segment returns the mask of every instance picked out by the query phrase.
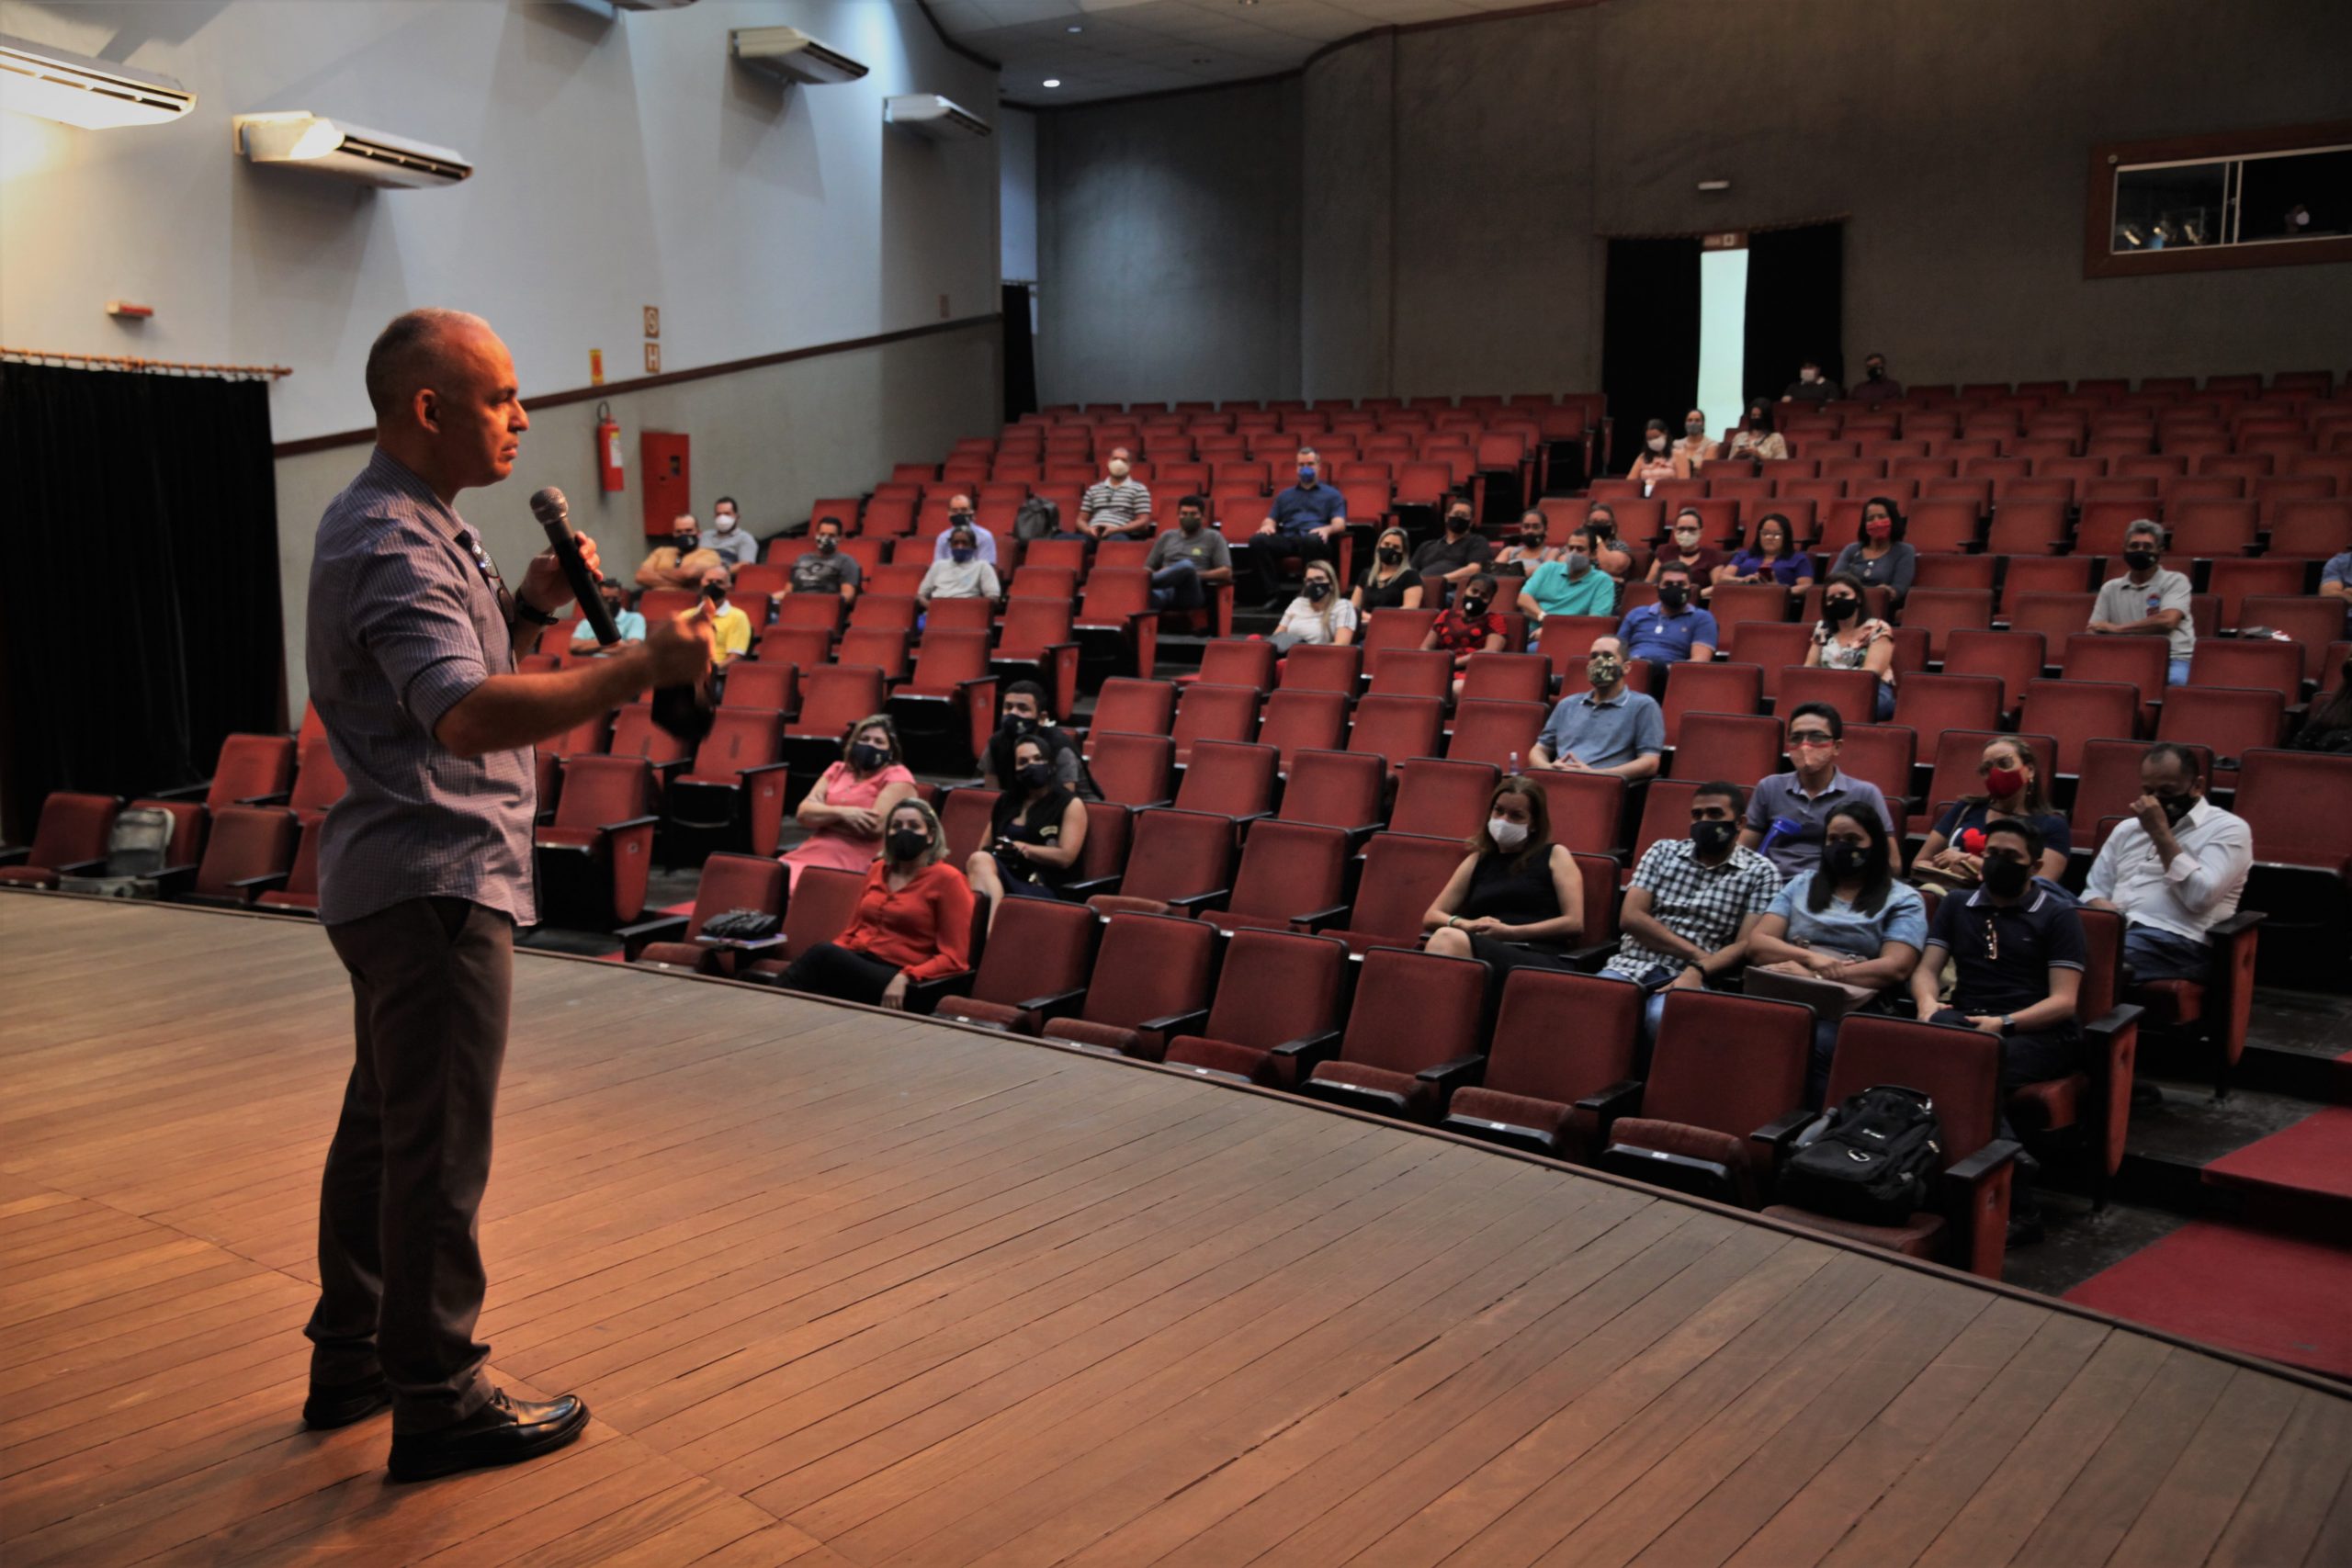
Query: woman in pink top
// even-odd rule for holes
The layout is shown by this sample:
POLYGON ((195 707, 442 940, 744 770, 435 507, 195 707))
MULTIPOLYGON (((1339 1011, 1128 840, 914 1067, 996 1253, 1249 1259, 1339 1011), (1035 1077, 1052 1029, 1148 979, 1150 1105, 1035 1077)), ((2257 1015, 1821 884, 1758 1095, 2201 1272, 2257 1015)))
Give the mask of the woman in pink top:
POLYGON ((883 826, 893 807, 915 794, 915 778, 901 762, 901 750, 892 721, 879 714, 858 722, 844 741, 842 759, 827 768, 799 806, 796 819, 809 830, 808 839, 780 857, 793 884, 802 867, 816 865, 865 871, 882 848, 883 826))

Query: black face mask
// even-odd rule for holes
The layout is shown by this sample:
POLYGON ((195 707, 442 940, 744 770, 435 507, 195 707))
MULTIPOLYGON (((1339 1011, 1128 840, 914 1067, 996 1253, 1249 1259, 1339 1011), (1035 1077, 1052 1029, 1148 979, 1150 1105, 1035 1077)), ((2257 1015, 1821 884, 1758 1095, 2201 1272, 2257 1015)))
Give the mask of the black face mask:
POLYGON ((1852 618, 1859 607, 1858 602, 1851 598, 1843 596, 1826 599, 1824 605, 1825 618, 1834 625, 1843 623, 1852 618))
POLYGON ((1023 764, 1016 770, 1016 777, 1023 787, 1032 790, 1042 789, 1053 780, 1054 770, 1051 764, 1041 761, 1023 764))
POLYGON ((695 536, 683 536, 673 538, 673 547, 682 557, 694 551, 698 547, 698 538, 695 536))
POLYGON ((1688 586, 1679 582, 1668 582, 1660 585, 1657 590, 1658 601, 1671 610, 1682 608, 1688 599, 1688 586))
POLYGON ((1996 896, 2004 898, 2014 897, 2025 889, 2030 879, 2030 869, 2024 862, 2004 857, 1986 856, 1983 863, 1983 877, 1985 887, 1996 896))
POLYGON ((1317 580, 1310 580, 1304 583, 1303 592, 1306 598, 1311 603, 1318 604, 1329 595, 1331 588, 1329 583, 1317 580))
POLYGON ((2143 550, 2125 551, 2123 558, 2130 571, 2135 575, 2150 571, 2156 566, 2159 558, 2156 553, 2143 550))
POLYGON ((603 601, 609 615, 617 617, 623 611, 623 601, 616 598, 606 598, 603 601))
POLYGON ((1545 542, 1545 535, 1539 531, 1523 531, 1521 536, 1521 544, 1530 547, 1541 547, 1545 542))
POLYGON ((820 553, 829 554, 832 553, 838 548, 838 537, 833 536, 820 536, 817 541, 817 548, 820 553))
POLYGON ((973 526, 976 521, 974 513, 967 512, 950 513, 950 528, 960 526, 973 526))
POLYGON ((1001 732, 1015 739, 1035 732, 1039 723, 1036 719, 1007 711, 1002 716, 1000 727, 1001 732))
POLYGON ((1689 833, 1690 840, 1700 855, 1711 859, 1721 855, 1729 850, 1735 841, 1739 829, 1738 823, 1732 821, 1705 820, 1691 823, 1689 833))
POLYGON ((1487 607, 1487 600, 1476 597, 1465 597, 1459 603, 1463 615, 1466 618, 1475 619, 1484 615, 1487 607))
POLYGON ((2159 805, 2171 825, 2177 826, 2195 806, 2198 797, 2189 792, 2177 795, 2156 796, 2159 805))
POLYGON ((919 829, 899 829, 891 831, 887 837, 887 850, 888 856, 893 862, 903 863, 910 862, 924 852, 930 842, 928 835, 919 829))
POLYGON ((1405 554, 1401 548, 1394 547, 1384 547, 1377 551, 1379 559, 1385 564, 1395 565, 1402 562, 1405 554))
POLYGON ((854 768, 861 773, 870 773, 883 766, 888 760, 888 750, 867 743, 853 743, 850 751, 850 761, 854 768))
POLYGON ((1588 529, 1591 536, 1597 541, 1606 540, 1613 535, 1613 522, 1604 519, 1588 521, 1588 529))
POLYGON ((1868 859, 1867 846, 1840 841, 1825 845, 1822 863, 1824 871, 1833 884, 1841 884, 1857 879, 1862 874, 1868 859))
POLYGON ((1467 516, 1449 515, 1445 521, 1446 531, 1450 534, 1460 534, 1467 531, 1471 525, 1471 521, 1467 516))
POLYGON ((728 590, 725 584, 714 582, 705 584, 702 591, 705 597, 714 603, 720 603, 727 597, 728 590))
POLYGON ((1866 371, 1867 378, 1872 381, 1876 381, 1882 379, 1883 376, 1883 367, 1875 366, 1868 367, 1866 371))

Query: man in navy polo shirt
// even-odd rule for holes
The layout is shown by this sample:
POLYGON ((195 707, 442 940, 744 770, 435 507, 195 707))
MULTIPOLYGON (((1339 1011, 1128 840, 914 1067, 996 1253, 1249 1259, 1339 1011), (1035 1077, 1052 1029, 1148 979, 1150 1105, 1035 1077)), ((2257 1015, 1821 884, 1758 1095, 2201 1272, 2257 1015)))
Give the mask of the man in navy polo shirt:
MULTIPOLYGON (((2030 822, 2013 818, 1996 819, 1986 828, 1981 886, 1943 898, 1930 925, 1928 943, 1911 977, 1912 998, 1920 1021, 1976 1029, 2000 1039, 2002 1104, 2016 1087, 2063 1077, 2075 1068, 2082 1038, 2076 1012, 2088 947, 2076 904, 2060 886, 2032 875, 2045 845, 2040 829, 2030 822), (1939 989, 1948 956, 1957 976, 1950 1007, 1939 999, 1939 989)), ((2040 1217, 2026 1182, 2032 1166, 2020 1160, 2012 1200, 2010 1245, 2041 1239, 2040 1217)), ((2001 1116, 2000 1135, 2014 1137, 2005 1111, 2001 1116)))
POLYGON ((1250 541, 1251 559, 1264 603, 1272 608, 1287 601, 1280 590, 1279 565, 1291 558, 1305 561, 1336 559, 1336 541, 1346 528, 1344 500, 1337 489, 1321 483, 1319 458, 1310 447, 1297 453, 1297 483, 1280 491, 1250 541))
POLYGON ((1689 661, 1707 662, 1713 659, 1718 634, 1717 624, 1711 612, 1690 605, 1691 589, 1688 569, 1677 563, 1661 567, 1657 585, 1658 602, 1632 609, 1622 618, 1619 634, 1627 660, 1647 660, 1656 664, 1689 661))

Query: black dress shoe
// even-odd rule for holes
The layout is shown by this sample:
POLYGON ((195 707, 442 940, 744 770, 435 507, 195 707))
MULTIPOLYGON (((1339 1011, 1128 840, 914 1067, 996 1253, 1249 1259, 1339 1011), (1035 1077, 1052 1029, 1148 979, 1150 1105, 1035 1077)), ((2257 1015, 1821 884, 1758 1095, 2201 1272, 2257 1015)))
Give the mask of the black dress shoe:
POLYGON ((363 1379, 336 1385, 311 1384, 302 1412, 304 1425, 311 1430, 327 1430, 349 1426, 389 1407, 392 1400, 385 1379, 380 1371, 363 1379))
POLYGON ((2007 1223, 2006 1243, 2007 1248, 2016 1249, 2038 1244, 2044 1240, 2045 1229, 2041 1213, 2037 1211, 2019 1215, 2013 1215, 2007 1223))
POLYGON ((559 1449, 577 1438, 588 1421, 588 1407, 574 1394, 565 1394, 545 1404, 513 1401, 503 1391, 495 1391, 479 1412, 454 1426, 424 1434, 394 1435, 389 1467, 390 1479, 397 1482, 419 1481, 470 1470, 522 1462, 559 1449))

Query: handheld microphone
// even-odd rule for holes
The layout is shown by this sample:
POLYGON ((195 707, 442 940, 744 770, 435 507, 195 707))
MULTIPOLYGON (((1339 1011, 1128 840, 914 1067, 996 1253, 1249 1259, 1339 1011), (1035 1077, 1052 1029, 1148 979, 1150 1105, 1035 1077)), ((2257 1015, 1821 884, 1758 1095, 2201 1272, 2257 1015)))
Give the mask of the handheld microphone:
MULTIPOLYGON (((529 505, 544 532, 589 626, 601 646, 611 647, 620 640, 618 630, 604 601, 599 582, 590 570, 569 522, 568 502, 560 490, 550 485, 531 495, 529 505)), ((713 726, 716 707, 707 680, 687 685, 658 688, 653 694, 652 716, 656 725, 675 738, 690 744, 700 742, 713 726)))

